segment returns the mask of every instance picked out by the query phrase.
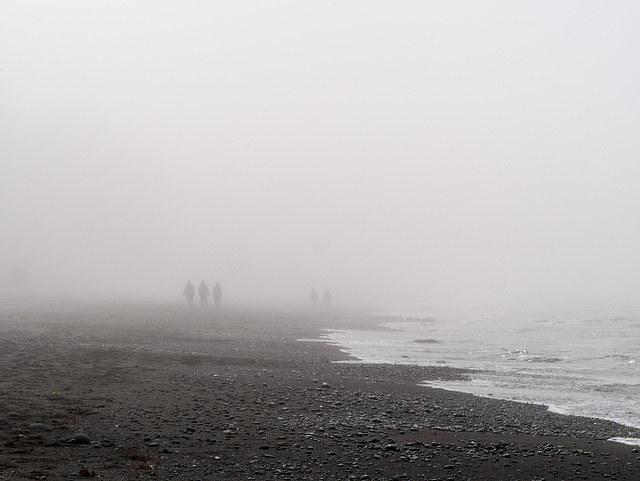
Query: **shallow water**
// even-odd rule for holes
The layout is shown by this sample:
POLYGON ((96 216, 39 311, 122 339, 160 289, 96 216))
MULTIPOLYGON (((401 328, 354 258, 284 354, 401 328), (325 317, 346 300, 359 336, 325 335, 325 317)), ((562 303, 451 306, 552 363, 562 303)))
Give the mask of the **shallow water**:
POLYGON ((640 309, 610 311, 497 311, 388 312, 388 320, 381 318, 380 325, 388 329, 367 331, 336 330, 328 332, 325 337, 328 342, 341 346, 343 350, 367 362, 437 365, 478 369, 469 381, 429 383, 430 386, 472 393, 478 395, 542 404, 557 412, 608 419, 640 428, 640 368, 637 361, 640 357, 640 309))

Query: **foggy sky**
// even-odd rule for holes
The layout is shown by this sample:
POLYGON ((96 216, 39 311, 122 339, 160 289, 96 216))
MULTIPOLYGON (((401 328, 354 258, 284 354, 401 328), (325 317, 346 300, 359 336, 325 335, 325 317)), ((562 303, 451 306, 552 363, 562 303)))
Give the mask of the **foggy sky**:
POLYGON ((0 2, 0 289, 7 286, 14 267, 28 270, 32 289, 47 292, 122 294, 179 298, 185 281, 221 282, 228 301, 276 299, 304 303, 311 287, 331 289, 337 305, 353 302, 392 303, 635 302, 640 292, 640 62, 640 2, 630 1, 508 1, 302 2, 36 1, 0 2))

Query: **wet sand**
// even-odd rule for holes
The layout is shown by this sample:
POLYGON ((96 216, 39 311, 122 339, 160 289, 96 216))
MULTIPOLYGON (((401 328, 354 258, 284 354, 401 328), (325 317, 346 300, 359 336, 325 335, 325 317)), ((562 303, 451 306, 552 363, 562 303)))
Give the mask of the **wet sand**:
POLYGON ((108 479, 135 479, 151 477, 179 480, 255 480, 394 479, 445 480, 640 479, 640 453, 636 447, 607 441, 611 437, 640 437, 640 431, 602 420, 553 414, 540 406, 502 401, 418 386, 420 381, 457 378, 468 374, 451 368, 334 363, 349 358, 335 347, 315 341, 325 328, 373 328, 377 321, 370 316, 315 312, 286 313, 275 310, 226 309, 205 311, 173 305, 89 303, 82 305, 62 301, 21 305, 13 301, 0 307, 0 480, 96 477, 108 479), (89 444, 70 441, 79 432, 89 437, 89 444))

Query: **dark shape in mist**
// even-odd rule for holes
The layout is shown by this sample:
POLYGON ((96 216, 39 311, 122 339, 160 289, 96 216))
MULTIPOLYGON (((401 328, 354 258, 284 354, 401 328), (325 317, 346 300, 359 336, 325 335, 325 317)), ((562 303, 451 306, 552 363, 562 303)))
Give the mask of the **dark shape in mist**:
POLYGON ((195 295, 195 287, 190 283, 192 282, 188 281, 184 288, 183 292, 183 296, 186 296, 188 303, 189 308, 193 307, 192 306, 193 299, 195 295))
POLYGON ((201 307, 208 307, 208 297, 210 294, 208 286, 206 285, 204 279, 199 286, 198 289, 198 294, 200 298, 201 302, 201 307))
POLYGON ((313 287, 310 293, 310 300, 312 304, 312 307, 315 308, 318 297, 317 291, 315 289, 313 287))
POLYGON ((216 282, 216 283, 212 290, 212 295, 214 299, 216 308, 220 308, 220 301, 222 297, 222 292, 221 287, 219 282, 216 282))
POLYGON ((323 300, 325 304, 326 309, 329 309, 331 301, 331 294, 327 287, 323 293, 323 300))

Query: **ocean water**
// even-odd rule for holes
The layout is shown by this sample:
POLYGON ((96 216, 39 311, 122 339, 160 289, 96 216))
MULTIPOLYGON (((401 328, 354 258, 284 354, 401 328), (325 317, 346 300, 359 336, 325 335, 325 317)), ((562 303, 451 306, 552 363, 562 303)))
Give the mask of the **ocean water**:
POLYGON ((449 311, 441 310, 403 311, 379 315, 381 329, 368 331, 342 330, 328 331, 323 339, 365 362, 447 366, 477 369, 469 381, 428 383, 430 386, 471 393, 483 396, 542 404, 557 412, 608 419, 640 429, 640 309, 621 310, 547 311, 487 310, 449 311))

